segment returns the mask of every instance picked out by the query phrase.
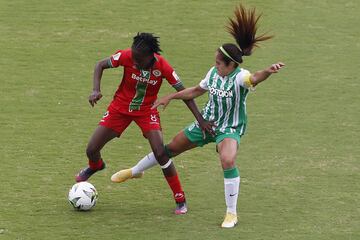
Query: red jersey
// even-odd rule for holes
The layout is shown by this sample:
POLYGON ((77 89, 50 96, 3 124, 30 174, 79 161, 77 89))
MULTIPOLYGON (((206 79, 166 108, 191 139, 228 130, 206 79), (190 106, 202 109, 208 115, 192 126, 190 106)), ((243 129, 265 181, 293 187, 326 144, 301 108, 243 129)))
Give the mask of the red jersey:
POLYGON ((150 111, 151 106, 156 100, 163 78, 165 78, 175 89, 182 86, 181 80, 167 61, 161 56, 157 54, 154 54, 156 60, 153 66, 148 70, 140 70, 136 68, 132 59, 132 53, 131 49, 126 49, 118 51, 110 57, 112 67, 117 68, 115 67, 124 66, 124 71, 122 80, 118 88, 110 105, 110 107, 114 108, 120 112, 131 115, 142 115, 150 111))

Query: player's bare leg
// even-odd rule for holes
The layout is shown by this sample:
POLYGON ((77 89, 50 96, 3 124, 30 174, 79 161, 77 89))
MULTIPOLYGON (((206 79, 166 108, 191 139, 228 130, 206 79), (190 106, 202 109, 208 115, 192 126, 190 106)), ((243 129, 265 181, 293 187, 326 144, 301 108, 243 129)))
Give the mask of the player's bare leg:
POLYGON ((119 135, 119 134, 112 130, 103 126, 98 126, 94 132, 87 146, 86 152, 89 162, 89 166, 83 169, 79 172, 75 178, 76 182, 86 181, 89 178, 96 172, 101 170, 105 168, 105 164, 101 157, 100 151, 104 146, 108 142, 119 135))
POLYGON ((186 151, 194 148, 198 146, 197 145, 189 141, 189 140, 185 135, 184 131, 180 131, 170 142, 170 143, 166 145, 167 150, 168 150, 171 155, 171 157, 174 157, 186 151))

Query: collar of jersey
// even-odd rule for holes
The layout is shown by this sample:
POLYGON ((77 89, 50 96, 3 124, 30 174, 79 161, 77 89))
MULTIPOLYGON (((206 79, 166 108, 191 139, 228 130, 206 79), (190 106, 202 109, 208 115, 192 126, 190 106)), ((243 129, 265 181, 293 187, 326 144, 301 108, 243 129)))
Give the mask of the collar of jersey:
POLYGON ((236 68, 228 75, 226 76, 229 78, 233 77, 234 75, 241 71, 242 70, 238 67, 236 68))

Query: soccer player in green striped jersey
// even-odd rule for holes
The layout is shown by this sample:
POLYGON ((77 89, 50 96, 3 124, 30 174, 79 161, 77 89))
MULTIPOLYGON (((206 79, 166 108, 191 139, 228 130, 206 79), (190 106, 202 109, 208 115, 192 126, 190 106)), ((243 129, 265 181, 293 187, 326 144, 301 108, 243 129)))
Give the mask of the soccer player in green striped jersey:
MULTIPOLYGON (((195 122, 178 133, 166 147, 167 153, 169 157, 173 157, 183 152, 196 147, 200 147, 211 142, 215 142, 223 170, 224 174, 224 183, 226 210, 225 218, 221 226, 224 228, 233 228, 238 222, 236 209, 240 183, 240 175, 235 163, 237 153, 241 137, 244 135, 247 123, 246 104, 246 100, 249 90, 253 89, 261 82, 267 79, 271 74, 276 73, 285 65, 280 61, 262 70, 252 73, 238 66, 243 62, 243 56, 250 56, 258 42, 268 40, 272 36, 261 35, 256 37, 257 25, 260 16, 256 16, 255 9, 247 10, 241 4, 235 11, 235 17, 231 19, 227 28, 229 32, 234 38, 238 45, 228 43, 224 44, 217 49, 215 56, 215 66, 210 69, 204 79, 196 86, 166 96, 155 102, 153 109, 162 104, 165 108, 172 99, 181 99, 186 100, 193 99, 207 92, 209 99, 202 112, 203 118, 207 120, 215 123, 214 135, 202 131, 197 122, 195 122)), ((130 177, 124 177, 126 171, 131 171, 133 176, 157 164, 154 154, 150 153, 129 170, 121 170, 112 176, 120 182, 127 180, 130 177)))

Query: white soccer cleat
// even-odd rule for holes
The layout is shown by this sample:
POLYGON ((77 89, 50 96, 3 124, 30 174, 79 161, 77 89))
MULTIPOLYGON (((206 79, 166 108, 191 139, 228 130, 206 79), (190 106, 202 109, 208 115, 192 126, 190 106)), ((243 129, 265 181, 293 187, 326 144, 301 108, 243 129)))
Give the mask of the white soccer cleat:
POLYGON ((234 214, 227 212, 225 216, 225 218, 221 226, 223 228, 231 228, 235 227, 236 223, 237 225, 238 219, 236 214, 234 214))
POLYGON ((144 174, 144 172, 138 173, 140 174, 133 175, 131 169, 124 169, 126 170, 121 170, 116 173, 112 175, 111 180, 113 182, 117 183, 121 183, 127 181, 128 179, 135 178, 141 178, 144 174))

